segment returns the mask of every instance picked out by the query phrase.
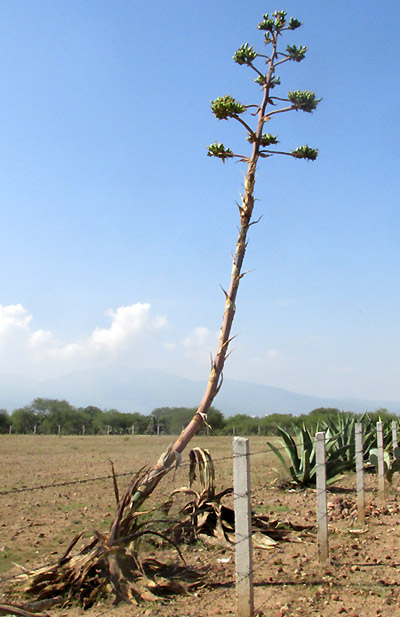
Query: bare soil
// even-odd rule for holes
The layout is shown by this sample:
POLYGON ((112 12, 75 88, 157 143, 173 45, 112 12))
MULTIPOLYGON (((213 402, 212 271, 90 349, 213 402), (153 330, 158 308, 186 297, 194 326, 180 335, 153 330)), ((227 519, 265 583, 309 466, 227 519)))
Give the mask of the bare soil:
MULTIPOLYGON (((169 436, 89 436, 73 437, 0 435, 0 603, 16 601, 14 578, 24 570, 55 562, 78 532, 85 530, 107 531, 115 511, 115 500, 109 460, 113 461, 122 492, 132 474, 145 466, 152 466, 171 441, 169 436)), ((269 550, 254 549, 254 589, 256 614, 271 617, 317 616, 386 617, 400 614, 400 530, 398 523, 400 510, 398 478, 388 490, 385 501, 378 497, 376 476, 366 475, 366 525, 361 528, 356 519, 355 475, 347 475, 328 495, 330 518, 329 527, 330 561, 322 568, 318 562, 315 528, 291 533, 289 541, 280 542, 269 550)), ((197 543, 193 546, 181 546, 186 562, 199 573, 201 582, 192 593, 160 600, 157 604, 146 602, 138 606, 124 605, 115 606, 107 599, 87 611, 77 606, 50 609, 48 613, 55 617, 102 616, 146 617, 155 614, 161 617, 205 617, 211 614, 226 616, 236 614, 234 550, 221 546, 207 547, 197 543)), ((268 451, 265 437, 251 437, 250 441, 252 505, 256 513, 269 515, 271 519, 305 525, 315 525, 316 496, 314 490, 291 490, 279 488, 276 459, 268 451)), ((192 445, 207 448, 213 457, 216 469, 217 490, 232 486, 232 438, 209 437, 195 438, 192 445)), ((174 489, 187 484, 187 454, 180 468, 163 479, 148 504, 152 507, 160 506, 174 489)), ((171 547, 158 548, 147 545, 142 549, 165 562, 176 563, 180 559, 171 547)))

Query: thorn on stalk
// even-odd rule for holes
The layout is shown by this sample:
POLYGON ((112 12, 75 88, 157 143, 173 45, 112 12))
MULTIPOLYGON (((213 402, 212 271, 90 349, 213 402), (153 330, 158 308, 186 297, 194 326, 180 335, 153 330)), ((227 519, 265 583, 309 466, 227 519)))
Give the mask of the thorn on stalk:
POLYGON ((238 335, 234 335, 229 338, 228 339, 228 340, 224 342, 221 348, 221 350, 225 347, 227 347, 237 336, 238 335))
POLYGON ((261 216, 259 218, 255 220, 250 222, 248 225, 248 227, 252 227, 250 226, 255 225, 259 223, 263 217, 263 215, 259 215, 261 216))
POLYGON ((245 214, 245 212, 243 206, 236 201, 235 202, 239 210, 240 217, 242 218, 245 214))
POLYGON ((213 367, 215 367, 215 363, 213 357, 212 352, 210 352, 210 367, 212 371, 213 367))
POLYGON ((222 386, 223 382, 223 374, 222 371, 219 377, 219 382, 217 383, 216 390, 216 395, 218 394, 222 386))
POLYGON ((238 276, 238 279, 241 280, 245 275, 254 271, 254 269, 250 269, 252 270, 248 270, 242 273, 238 276))
POLYGON ((232 302, 232 300, 230 296, 222 286, 220 286, 225 296, 227 302, 228 300, 231 304, 232 302))

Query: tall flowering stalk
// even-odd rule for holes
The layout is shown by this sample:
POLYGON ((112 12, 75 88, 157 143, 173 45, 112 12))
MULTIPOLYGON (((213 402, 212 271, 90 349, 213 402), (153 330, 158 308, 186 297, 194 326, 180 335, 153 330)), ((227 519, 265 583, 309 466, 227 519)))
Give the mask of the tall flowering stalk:
POLYGON ((206 420, 208 411, 222 384, 224 364, 228 354, 238 289, 241 278, 249 228, 253 223, 254 189, 258 159, 278 154, 315 161, 318 152, 306 145, 285 153, 274 148, 278 143, 277 137, 264 132, 264 125, 277 114, 292 111, 312 112, 319 102, 313 92, 298 91, 288 92, 287 98, 274 97, 271 92, 281 83, 275 71, 280 64, 289 61, 301 62, 305 56, 306 48, 288 44, 284 52, 278 52, 278 41, 283 32, 300 28, 300 22, 292 18, 288 22, 284 10, 265 16, 258 27, 264 34, 264 40, 268 53, 259 53, 246 43, 232 57, 238 65, 247 65, 256 75, 255 81, 261 88, 262 100, 260 105, 245 105, 230 96, 223 96, 210 103, 215 117, 222 120, 234 119, 245 129, 251 148, 250 156, 235 153, 218 142, 208 147, 208 155, 219 158, 224 162, 229 158, 238 158, 247 165, 243 195, 239 206, 240 224, 229 287, 225 294, 225 307, 216 357, 212 361, 209 379, 204 396, 193 418, 174 444, 164 453, 151 471, 143 476, 139 473, 132 478, 124 494, 120 499, 114 472, 115 493, 118 504, 114 519, 107 535, 96 532, 81 548, 76 556, 71 551, 82 536, 83 532, 77 535, 66 552, 56 563, 34 571, 32 579, 28 582, 27 590, 37 595, 38 599, 57 603, 67 597, 80 600, 87 609, 110 586, 118 600, 133 602, 146 599, 157 589, 160 593, 172 592, 178 588, 176 579, 169 587, 162 575, 163 584, 156 581, 157 562, 150 560, 147 564, 139 556, 134 544, 146 533, 161 534, 143 528, 138 509, 156 487, 161 479, 179 460, 184 449, 206 420), (265 72, 256 67, 256 60, 267 66, 265 72))
POLYGON ((260 53, 247 43, 241 46, 232 57, 237 64, 248 66, 256 75, 254 80, 261 88, 262 98, 260 104, 243 104, 228 94, 211 101, 211 109, 216 118, 220 120, 234 119, 245 129, 251 149, 250 155, 237 154, 223 144, 216 142, 208 147, 208 156, 219 158, 224 162, 228 159, 237 158, 248 166, 244 182, 244 190, 239 207, 240 223, 229 288, 225 292, 225 307, 216 355, 212 360, 209 380, 202 400, 193 418, 174 444, 161 457, 151 472, 146 476, 141 485, 132 496, 131 507, 136 510, 151 493, 175 462, 179 462, 181 454, 192 438, 206 421, 207 413, 222 385, 224 364, 229 352, 232 325, 236 307, 236 299, 240 280, 244 275, 242 269, 247 243, 247 237, 250 226, 255 223, 252 219, 254 207, 254 190, 257 166, 260 158, 266 158, 278 154, 300 159, 315 160, 319 152, 305 144, 288 152, 274 149, 278 142, 277 136, 264 132, 264 127, 276 114, 298 111, 310 113, 316 108, 319 102, 314 93, 309 91, 289 91, 286 98, 274 96, 273 91, 281 82, 275 71, 279 65, 289 61, 300 62, 304 59, 307 50, 305 46, 287 45, 285 51, 278 51, 278 43, 283 32, 296 30, 302 24, 296 19, 287 19, 286 11, 276 11, 270 15, 266 14, 257 28, 264 33, 265 53, 260 53))

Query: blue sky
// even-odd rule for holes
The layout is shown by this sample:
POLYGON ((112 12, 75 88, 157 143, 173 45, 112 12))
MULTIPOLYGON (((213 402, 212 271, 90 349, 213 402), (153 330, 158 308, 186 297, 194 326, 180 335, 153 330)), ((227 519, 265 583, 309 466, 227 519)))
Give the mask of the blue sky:
POLYGON ((229 93, 247 104, 259 102, 259 90, 247 69, 232 62, 232 54, 245 41, 264 51, 257 25, 264 13, 282 9, 303 22, 303 28, 286 35, 283 43, 305 44, 309 50, 304 63, 282 66, 280 95, 295 89, 314 90, 323 100, 315 114, 281 114, 268 128, 287 150, 306 143, 321 151, 315 164, 279 156, 261 161, 256 186, 258 224, 251 229, 245 267, 250 271, 239 290, 233 350, 224 377, 262 383, 312 395, 400 400, 399 185, 398 59, 400 6, 396 1, 358 0, 329 3, 220 0, 160 2, 109 0, 19 2, 3 0, 0 9, 1 161, 0 373, 45 378, 90 367, 119 365, 156 368, 194 379, 207 380, 210 351, 214 353, 225 300, 219 287, 228 285, 238 223, 235 202, 239 199, 244 168, 239 164, 207 158, 206 146, 216 140, 246 154, 245 134, 239 124, 216 121, 209 108, 210 100, 229 93))

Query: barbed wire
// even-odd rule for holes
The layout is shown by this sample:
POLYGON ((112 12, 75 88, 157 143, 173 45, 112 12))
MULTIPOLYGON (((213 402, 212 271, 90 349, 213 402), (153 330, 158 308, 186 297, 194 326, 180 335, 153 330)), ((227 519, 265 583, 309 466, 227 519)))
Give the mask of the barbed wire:
MULTIPOLYGON (((60 482, 37 485, 28 487, 24 486, 0 491, 0 496, 40 490, 44 490, 54 488, 59 488, 76 484, 83 484, 97 481, 113 479, 112 473, 104 476, 98 476, 90 478, 82 478, 60 482)), ((228 460, 232 460, 239 457, 243 457, 247 455, 232 455, 214 458, 213 459, 213 463, 222 462, 228 460)), ((178 469, 183 470, 190 467, 190 462, 184 463, 180 463, 179 466, 171 466, 170 471, 177 471, 178 469)), ((115 474, 115 478, 131 476, 135 473, 131 471, 129 472, 121 472, 115 474)), ((256 456, 260 454, 268 454, 272 450, 261 450, 249 454, 249 456, 256 456)))
MULTIPOLYGON (((104 480, 114 479, 112 473, 104 476, 98 476, 90 478, 81 478, 62 482, 45 484, 28 487, 24 486, 0 491, 0 496, 4 496, 12 494, 57 488, 78 484, 82 484, 104 480)), ((222 457, 213 458, 214 463, 237 459, 238 458, 253 457, 262 454, 268 454, 275 451, 270 448, 266 450, 260 450, 255 452, 245 453, 240 453, 222 457)), ((180 463, 179 466, 173 466, 168 470, 171 471, 183 470, 191 466, 188 461, 187 463, 180 463)), ((135 473, 131 471, 129 472, 121 472, 115 474, 115 478, 131 476, 135 473)), ((289 448, 285 445, 280 447, 275 447, 275 450, 287 452, 289 448)), ((364 466, 364 470, 369 467, 364 466)))
MULTIPOLYGON (((58 488, 78 484, 83 484, 103 480, 113 479, 113 474, 107 474, 109 475, 89 478, 76 479, 74 480, 32 486, 30 487, 18 487, 14 488, 4 491, 0 491, 0 496, 34 491, 39 490, 45 490, 51 488, 58 488)), ((114 475, 117 477, 122 477, 131 476, 134 474, 131 472, 123 472, 114 475)))

